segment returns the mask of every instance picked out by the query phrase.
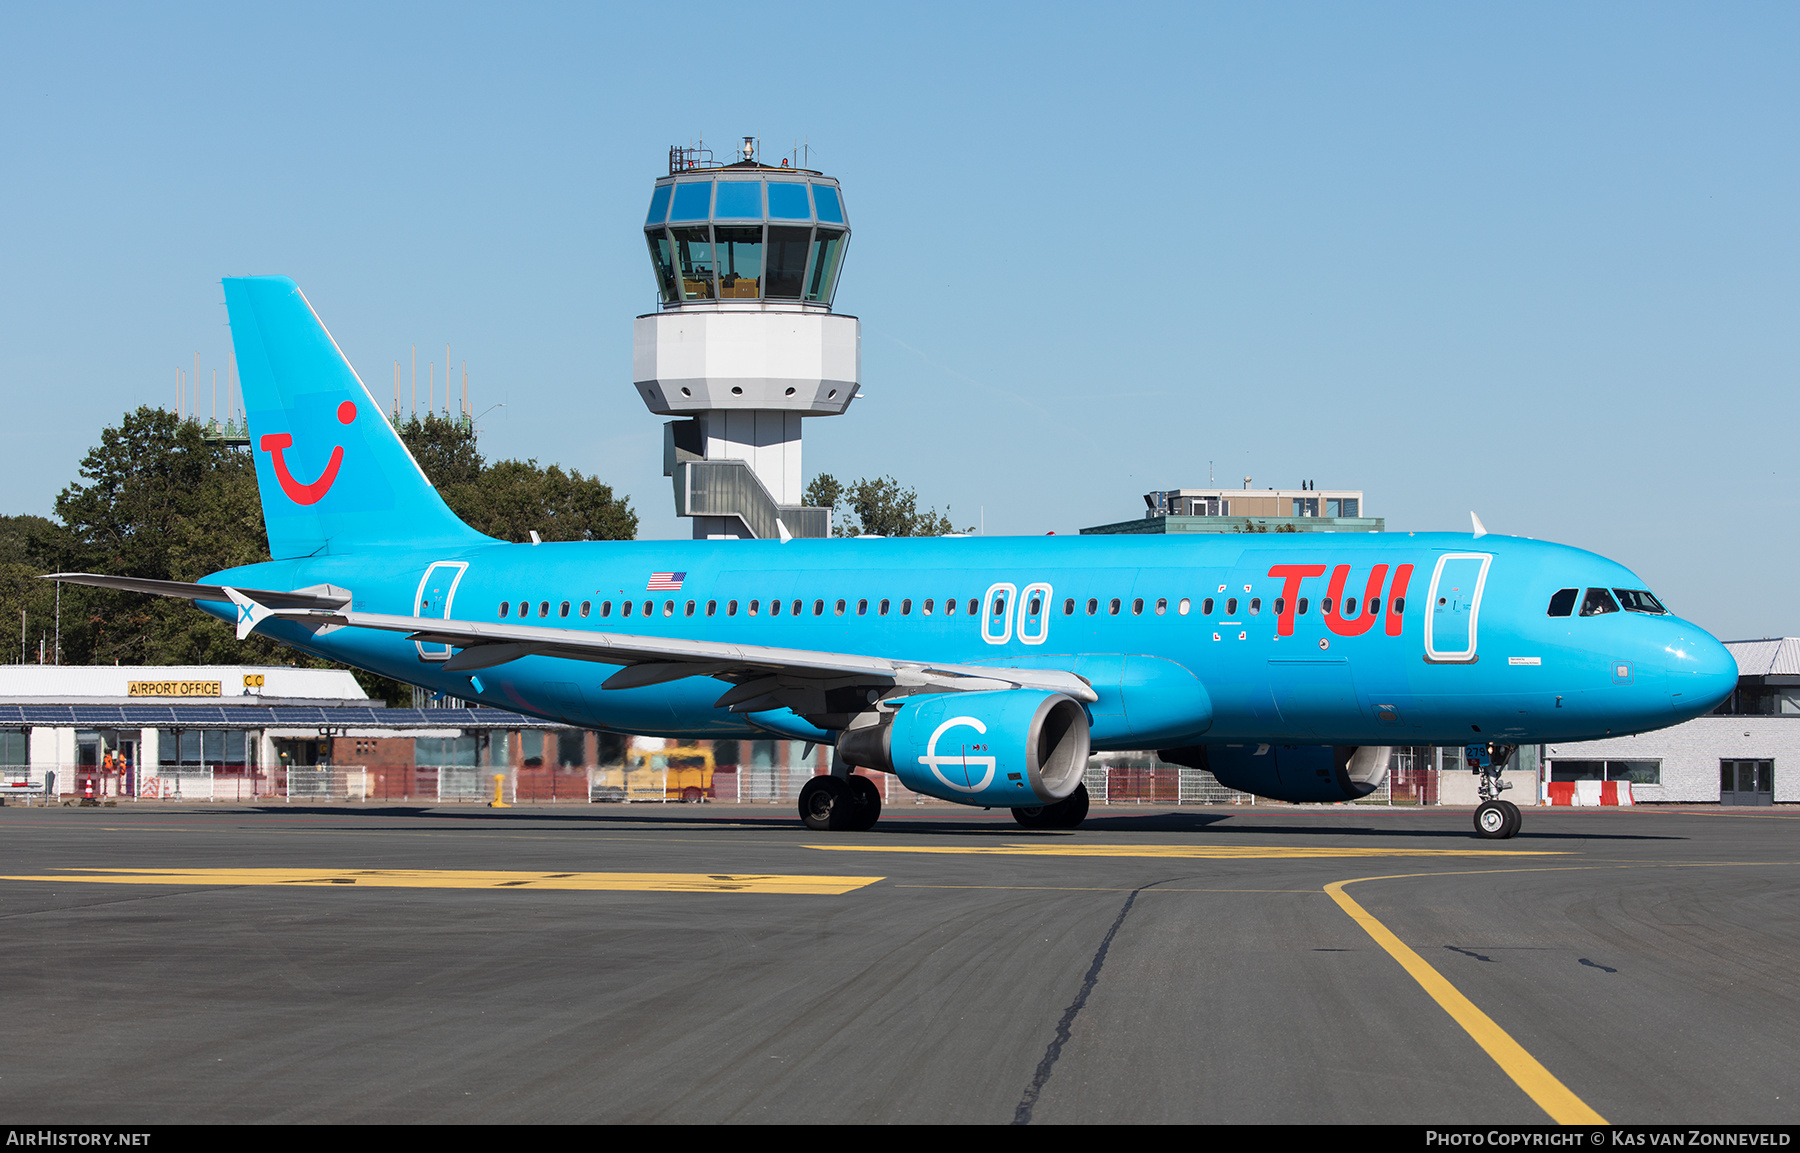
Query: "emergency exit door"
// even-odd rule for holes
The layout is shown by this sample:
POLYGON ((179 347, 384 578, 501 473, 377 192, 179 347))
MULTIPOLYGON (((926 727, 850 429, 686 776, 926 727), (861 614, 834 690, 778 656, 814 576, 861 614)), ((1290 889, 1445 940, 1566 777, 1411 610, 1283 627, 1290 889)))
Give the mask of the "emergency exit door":
MULTIPOLYGON (((457 586, 468 566, 468 562, 436 562, 429 566, 421 580, 415 599, 414 616, 450 619, 457 586)), ((420 661, 441 662, 449 659, 452 650, 446 645, 415 642, 420 661)))
POLYGON ((1425 616, 1424 634, 1426 659, 1434 663, 1474 663, 1477 659, 1477 636, 1479 605, 1492 554, 1452 553, 1439 558, 1432 576, 1425 616))

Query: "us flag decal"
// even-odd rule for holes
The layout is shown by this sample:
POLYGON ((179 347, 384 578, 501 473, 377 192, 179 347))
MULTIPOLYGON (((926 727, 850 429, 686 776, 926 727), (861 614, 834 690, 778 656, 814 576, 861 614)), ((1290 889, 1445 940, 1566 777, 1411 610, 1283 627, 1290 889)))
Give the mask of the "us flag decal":
POLYGON ((682 587, 686 572, 662 572, 651 574, 645 591, 679 591, 682 587))

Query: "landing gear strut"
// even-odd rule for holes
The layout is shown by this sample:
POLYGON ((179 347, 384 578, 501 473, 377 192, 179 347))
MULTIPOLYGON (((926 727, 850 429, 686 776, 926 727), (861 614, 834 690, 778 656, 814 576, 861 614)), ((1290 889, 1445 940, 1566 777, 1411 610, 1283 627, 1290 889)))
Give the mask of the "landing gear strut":
POLYGON ((1517 747, 1494 743, 1486 745, 1470 745, 1465 747, 1465 758, 1480 776, 1478 792, 1482 800, 1474 815, 1474 824, 1477 835, 1485 839, 1508 839, 1517 835, 1522 824, 1522 815, 1517 805, 1500 797, 1501 792, 1513 786, 1501 778, 1502 768, 1512 757, 1517 747))
POLYGON ((1014 819, 1023 827, 1033 829, 1074 828, 1080 825, 1087 814, 1089 806, 1089 796, 1084 784, 1078 784, 1075 791, 1061 801, 1039 807, 1011 809, 1014 819))

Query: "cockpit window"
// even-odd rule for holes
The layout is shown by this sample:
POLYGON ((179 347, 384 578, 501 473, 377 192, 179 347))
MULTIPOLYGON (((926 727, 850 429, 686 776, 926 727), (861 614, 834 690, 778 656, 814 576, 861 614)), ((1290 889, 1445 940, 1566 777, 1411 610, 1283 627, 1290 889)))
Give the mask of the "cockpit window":
POLYGON ((1618 604, 1607 590, 1602 588, 1588 588, 1579 614, 1584 617, 1607 614, 1619 611, 1618 604))
POLYGON ((1617 596, 1625 611, 1655 614, 1667 614, 1667 609, 1649 592, 1642 590, 1614 589, 1613 591, 1617 596))
POLYGON ((1546 615, 1552 617, 1566 617, 1572 615, 1579 590, 1575 588, 1560 589, 1551 597, 1546 615))

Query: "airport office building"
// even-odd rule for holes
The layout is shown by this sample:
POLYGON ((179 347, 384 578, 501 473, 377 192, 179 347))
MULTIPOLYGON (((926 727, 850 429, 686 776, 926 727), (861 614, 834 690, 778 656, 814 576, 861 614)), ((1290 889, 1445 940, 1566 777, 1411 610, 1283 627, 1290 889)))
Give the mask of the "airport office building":
POLYGON ((704 750, 667 741, 590 731, 503 710, 417 695, 414 708, 392 708, 367 696, 350 671, 276 666, 48 666, 0 665, 0 795, 43 797, 47 785, 58 798, 169 800, 338 800, 489 801, 498 775, 507 801, 584 801, 599 799, 785 799, 829 763, 820 751, 789 741, 702 742, 704 750), (666 766, 703 762, 705 772, 669 773, 666 766))

